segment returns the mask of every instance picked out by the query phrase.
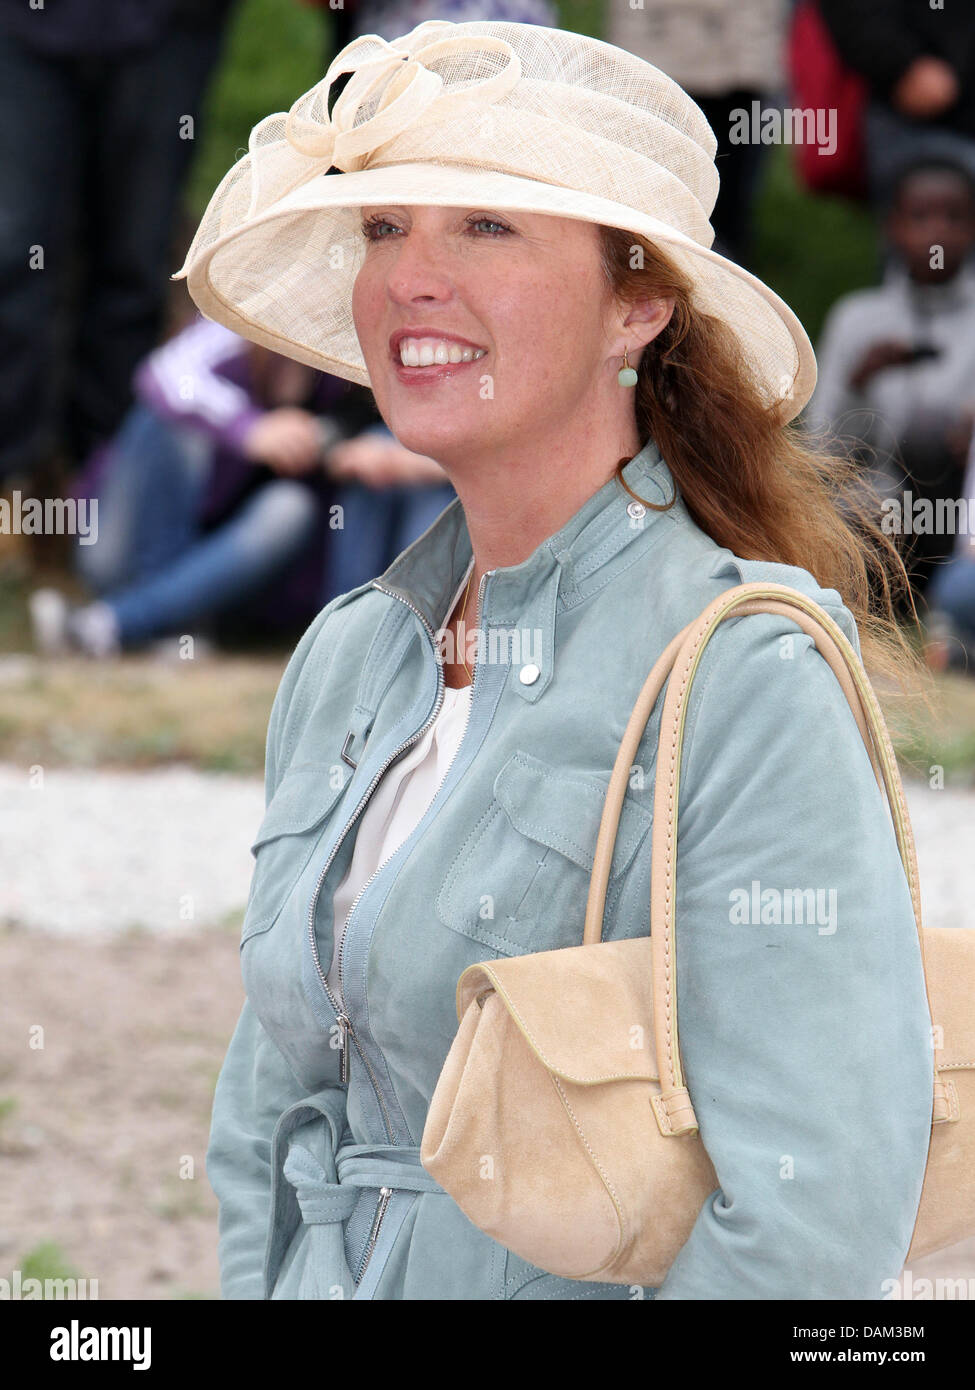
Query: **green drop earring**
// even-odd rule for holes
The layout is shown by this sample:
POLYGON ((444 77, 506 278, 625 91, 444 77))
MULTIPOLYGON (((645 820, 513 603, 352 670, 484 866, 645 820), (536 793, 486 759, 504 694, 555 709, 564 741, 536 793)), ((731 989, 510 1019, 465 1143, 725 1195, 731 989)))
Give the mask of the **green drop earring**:
POLYGON ((636 385, 638 378, 637 371, 628 365, 627 348, 624 346, 624 364, 618 374, 618 381, 621 386, 627 387, 631 387, 636 385))

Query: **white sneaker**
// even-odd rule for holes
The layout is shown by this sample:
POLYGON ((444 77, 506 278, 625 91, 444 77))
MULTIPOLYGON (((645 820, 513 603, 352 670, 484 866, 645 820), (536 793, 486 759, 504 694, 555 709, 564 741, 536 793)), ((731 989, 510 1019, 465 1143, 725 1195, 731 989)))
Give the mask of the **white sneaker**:
POLYGON ((71 612, 67 620, 67 630, 70 641, 85 654, 96 659, 102 659, 118 655, 122 651, 118 627, 114 611, 107 603, 96 601, 71 612))
POLYGON ((69 649, 68 626, 69 605, 63 594, 51 588, 42 588, 31 593, 27 600, 35 647, 40 654, 47 656, 63 655, 69 649))

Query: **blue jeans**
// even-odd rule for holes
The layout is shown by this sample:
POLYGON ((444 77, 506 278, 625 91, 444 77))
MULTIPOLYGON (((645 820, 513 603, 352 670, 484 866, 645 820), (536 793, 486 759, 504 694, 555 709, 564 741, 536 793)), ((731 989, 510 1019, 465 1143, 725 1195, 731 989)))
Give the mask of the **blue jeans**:
POLYGON ((88 585, 114 610, 123 646, 139 643, 228 609, 259 591, 294 560, 311 539, 320 517, 318 500, 307 486, 291 478, 275 478, 250 496, 221 527, 205 534, 198 520, 209 477, 214 445, 200 431, 172 426, 140 403, 130 410, 116 438, 98 498, 96 543, 77 547, 78 569, 88 585))
POLYGON ((953 555, 945 565, 936 569, 930 582, 928 597, 931 607, 942 610, 968 639, 975 639, 975 550, 966 547, 966 552, 953 555))
POLYGON ((424 533, 456 495, 451 484, 434 484, 419 486, 400 486, 374 490, 362 484, 348 484, 337 489, 334 501, 342 507, 342 526, 328 532, 322 604, 367 582, 382 573, 403 550, 424 533))

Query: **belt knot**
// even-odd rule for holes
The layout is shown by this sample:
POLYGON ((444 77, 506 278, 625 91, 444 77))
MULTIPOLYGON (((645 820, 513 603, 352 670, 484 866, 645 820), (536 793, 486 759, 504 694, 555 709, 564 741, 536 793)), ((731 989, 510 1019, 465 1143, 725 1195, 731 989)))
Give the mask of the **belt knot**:
POLYGON ((307 1224, 324 1224, 344 1221, 350 1216, 362 1188, 387 1188, 423 1193, 444 1193, 444 1189, 421 1166, 418 1147, 368 1144, 344 1144, 335 1155, 336 1181, 332 1180, 323 1163, 303 1144, 292 1140, 283 1167, 283 1175, 294 1188, 303 1219, 307 1224))

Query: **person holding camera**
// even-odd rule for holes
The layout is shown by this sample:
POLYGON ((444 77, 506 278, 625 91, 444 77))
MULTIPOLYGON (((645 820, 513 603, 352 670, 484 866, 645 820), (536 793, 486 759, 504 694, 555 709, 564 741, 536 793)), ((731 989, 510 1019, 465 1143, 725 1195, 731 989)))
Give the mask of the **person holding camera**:
POLYGON ((970 260, 975 243, 975 179, 965 166, 948 159, 925 157, 904 166, 895 183, 884 229, 892 257, 881 285, 842 297, 829 312, 818 349, 819 380, 803 419, 809 427, 832 431, 863 461, 864 481, 880 494, 885 528, 904 537, 915 593, 924 594, 936 567, 952 553, 955 537, 942 520, 960 493, 975 411, 975 271, 970 260))

